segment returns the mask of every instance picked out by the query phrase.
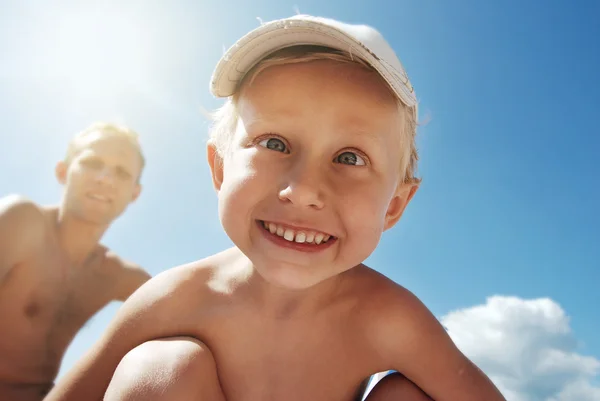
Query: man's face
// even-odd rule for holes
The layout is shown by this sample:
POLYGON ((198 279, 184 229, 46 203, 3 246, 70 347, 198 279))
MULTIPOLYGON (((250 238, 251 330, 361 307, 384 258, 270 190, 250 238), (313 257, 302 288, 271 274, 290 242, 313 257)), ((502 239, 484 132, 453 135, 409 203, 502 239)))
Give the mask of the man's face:
POLYGON ((383 231, 394 225, 416 189, 415 185, 398 185, 400 177, 400 130, 403 125, 403 117, 388 90, 376 75, 355 65, 329 61, 320 61, 271 67, 259 74, 251 85, 243 88, 238 104, 239 118, 238 126, 222 165, 213 148, 209 147, 209 159, 219 197, 220 218, 229 237, 252 261, 263 278, 275 285, 287 288, 306 288, 358 265, 373 252, 383 231))
POLYGON ((108 225, 122 213, 130 203, 137 198, 141 190, 138 180, 141 170, 141 159, 135 146, 124 138, 113 136, 105 136, 99 132, 90 134, 80 140, 78 151, 68 165, 61 162, 57 167, 57 176, 60 182, 65 185, 64 200, 66 213, 72 214, 81 219, 94 224, 108 225))

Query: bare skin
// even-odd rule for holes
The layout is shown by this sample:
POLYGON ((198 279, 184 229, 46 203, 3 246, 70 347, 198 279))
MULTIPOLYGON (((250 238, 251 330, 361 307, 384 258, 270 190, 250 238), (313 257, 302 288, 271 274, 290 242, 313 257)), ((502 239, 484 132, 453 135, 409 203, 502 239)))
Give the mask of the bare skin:
MULTIPOLYGON (((142 284, 149 279, 149 275, 138 267, 123 261, 103 246, 96 245, 82 262, 71 262, 60 242, 60 235, 56 227, 58 210, 54 208, 44 209, 24 200, 17 200, 5 210, 3 218, 10 218, 11 224, 3 227, 2 232, 14 236, 13 240, 29 241, 19 250, 20 254, 11 254, 11 250, 17 251, 17 247, 4 248, 3 261, 10 261, 10 266, 4 265, 0 282, 0 321, 11 323, 3 328, 0 338, 0 400, 40 400, 51 386, 58 372, 63 355, 73 338, 90 317, 113 300, 123 301, 142 284)), ((5 244, 10 240, 3 238, 5 244)))
POLYGON ((60 207, 42 207, 22 197, 12 196, 0 199, 0 321, 4 322, 0 339, 0 401, 40 401, 50 389, 59 370, 63 355, 76 334, 93 315, 113 300, 124 301, 139 287, 150 278, 149 274, 139 267, 123 260, 98 242, 114 217, 121 213, 127 201, 120 202, 120 197, 127 199, 127 185, 117 184, 106 170, 119 165, 133 155, 118 155, 113 158, 111 147, 123 145, 118 142, 103 139, 88 148, 72 162, 72 168, 60 163, 57 169, 58 179, 66 181, 65 195, 60 207), (105 196, 101 202, 91 197, 98 195, 105 196), (83 167, 89 162, 93 168, 83 167))
MULTIPOLYGON (((284 299, 274 290, 267 296, 263 293, 266 284, 237 249, 232 249, 202 261, 172 269, 156 277, 128 300, 99 343, 50 394, 48 400, 102 400, 106 391, 106 401, 158 400, 291 400, 356 400, 363 380, 376 372, 394 369, 403 373, 437 400, 481 400, 480 394, 490 395, 486 400, 504 400, 500 394, 489 391, 492 387, 487 378, 453 346, 445 331, 413 294, 365 266, 359 266, 315 287, 284 299), (442 390, 455 390, 451 395, 436 397, 442 390), (471 394, 458 393, 469 387, 471 394)), ((382 387, 376 386, 371 400, 387 399, 394 391, 415 401, 431 399, 407 380, 401 380, 382 387)))
MULTIPOLYGON (((188 337, 175 337, 166 339, 150 341, 137 347, 126 355, 118 366, 104 398, 105 401, 163 400, 192 401, 204 400, 221 401, 226 400, 217 376, 216 361, 207 346, 198 340, 188 337)), ((429 397, 405 377, 396 372, 383 378, 368 394, 365 401, 387 401, 391 400, 414 401, 432 401, 429 397)), ((364 400, 366 381, 357 390, 354 400, 359 401, 364 400)))
MULTIPOLYGON (((221 400, 236 401, 295 400, 351 401, 357 398, 363 380, 375 373, 394 369, 409 380, 393 388, 409 400, 424 400, 415 386, 436 401, 506 401, 488 378, 458 350, 440 323, 411 292, 362 264, 378 245, 381 233, 395 225, 418 186, 401 178, 399 131, 404 117, 385 84, 374 72, 350 63, 321 60, 268 67, 240 90, 238 124, 222 154, 209 142, 208 159, 219 200, 219 217, 224 230, 237 247, 198 262, 169 270, 151 280, 127 301, 100 341, 52 391, 47 401, 108 400, 221 400)), ((396 396, 379 391, 382 398, 396 396)))

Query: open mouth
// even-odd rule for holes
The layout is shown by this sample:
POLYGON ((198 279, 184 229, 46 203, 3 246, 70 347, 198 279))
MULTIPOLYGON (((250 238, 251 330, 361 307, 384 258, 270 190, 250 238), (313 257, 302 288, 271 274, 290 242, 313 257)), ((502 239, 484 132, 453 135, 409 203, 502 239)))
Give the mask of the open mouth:
POLYGON ((275 223, 259 220, 259 224, 262 228, 279 237, 291 243, 304 244, 320 245, 332 242, 337 238, 329 234, 313 230, 301 229, 295 229, 275 223))

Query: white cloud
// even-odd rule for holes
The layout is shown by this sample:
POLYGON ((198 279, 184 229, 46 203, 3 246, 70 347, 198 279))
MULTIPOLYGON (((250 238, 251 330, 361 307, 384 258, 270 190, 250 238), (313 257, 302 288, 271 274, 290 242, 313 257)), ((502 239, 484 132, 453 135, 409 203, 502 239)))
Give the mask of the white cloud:
POLYGON ((489 376, 509 401, 600 401, 600 388, 592 385, 600 370, 600 360, 578 353, 578 343, 571 330, 568 317, 560 306, 552 300, 547 298, 525 300, 515 297, 494 296, 487 299, 486 304, 451 312, 442 318, 442 322, 459 348, 489 376))

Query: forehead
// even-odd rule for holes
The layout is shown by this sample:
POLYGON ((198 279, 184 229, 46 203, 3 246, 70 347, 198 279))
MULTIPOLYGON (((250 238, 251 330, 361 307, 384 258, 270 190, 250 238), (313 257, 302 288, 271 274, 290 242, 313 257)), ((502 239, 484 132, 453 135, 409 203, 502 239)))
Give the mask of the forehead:
POLYGON ((106 161, 128 166, 132 168, 141 168, 141 158, 138 146, 129 139, 122 136, 106 134, 99 131, 95 131, 88 134, 76 141, 76 150, 77 157, 86 157, 93 156, 102 158, 106 161))
POLYGON ((357 64, 328 60, 319 60, 300 63, 270 66, 256 75, 253 81, 244 84, 241 89, 239 101, 240 115, 248 117, 248 113, 296 115, 306 113, 316 113, 320 114, 331 113, 336 114, 349 122, 357 122, 376 124, 383 121, 388 122, 403 117, 394 96, 388 86, 377 73, 357 64))

